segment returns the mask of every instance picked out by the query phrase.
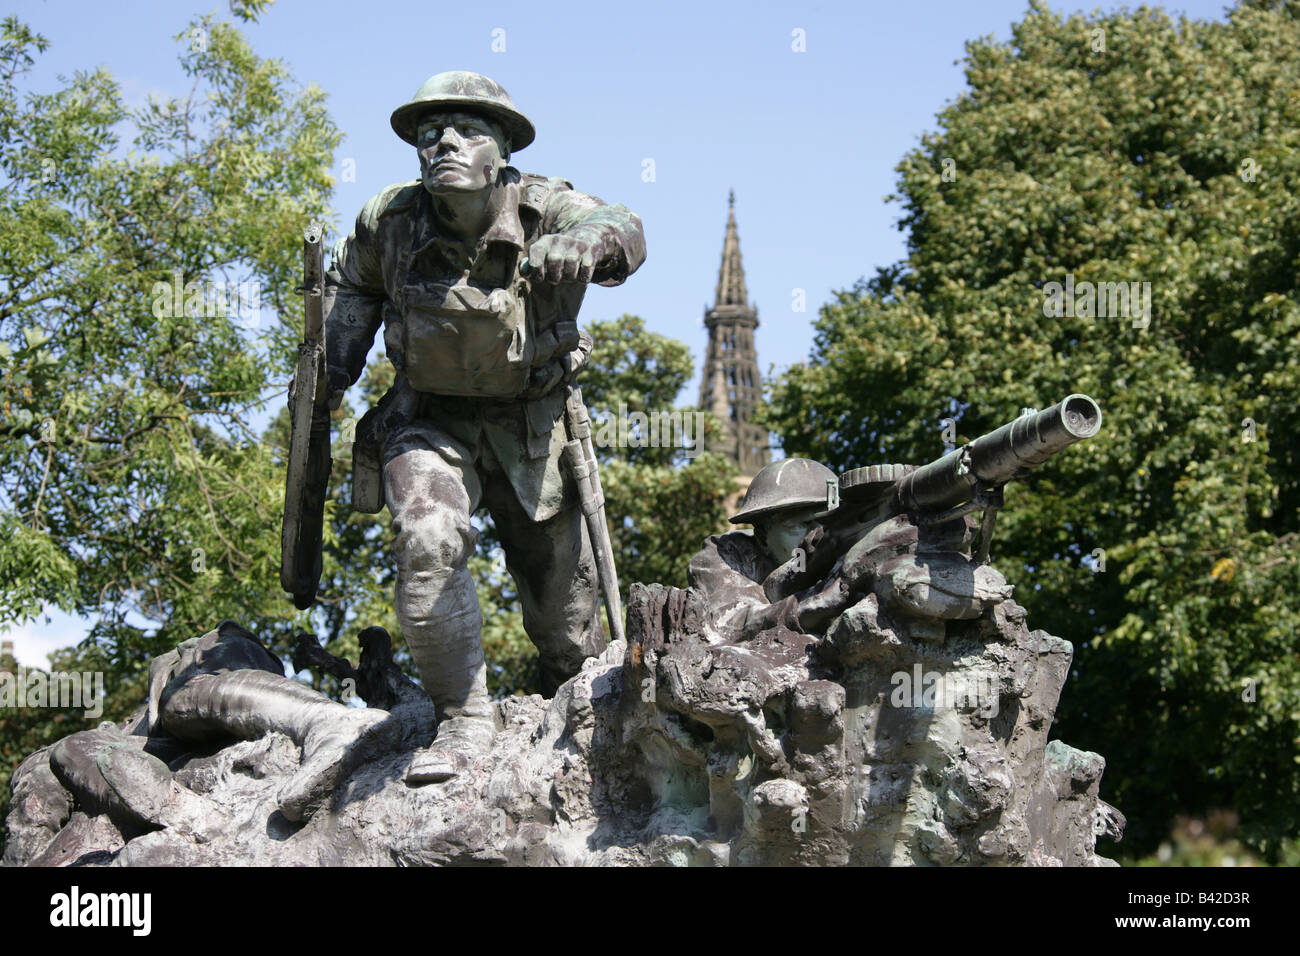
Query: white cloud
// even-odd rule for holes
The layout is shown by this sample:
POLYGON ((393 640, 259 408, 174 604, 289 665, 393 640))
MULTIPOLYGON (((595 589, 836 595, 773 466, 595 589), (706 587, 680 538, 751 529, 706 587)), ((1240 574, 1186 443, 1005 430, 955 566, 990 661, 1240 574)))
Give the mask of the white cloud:
POLYGON ((60 649, 74 646, 84 639, 90 629, 90 622, 82 618, 66 614, 53 608, 47 608, 44 614, 32 622, 0 632, 0 641, 12 641, 14 645, 14 656, 20 666, 44 668, 49 668, 49 654, 60 649))

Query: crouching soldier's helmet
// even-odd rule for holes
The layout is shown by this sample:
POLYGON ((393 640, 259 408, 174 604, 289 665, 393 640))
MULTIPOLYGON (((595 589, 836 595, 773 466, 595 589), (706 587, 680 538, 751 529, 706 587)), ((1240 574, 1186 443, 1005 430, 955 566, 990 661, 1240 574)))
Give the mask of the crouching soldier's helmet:
POLYGON ((740 511, 728 519, 733 523, 753 523, 783 512, 816 508, 823 513, 828 511, 832 499, 828 483, 838 485, 838 479, 834 472, 821 463, 808 459, 795 457, 773 462, 762 468, 753 479, 740 503, 740 511))

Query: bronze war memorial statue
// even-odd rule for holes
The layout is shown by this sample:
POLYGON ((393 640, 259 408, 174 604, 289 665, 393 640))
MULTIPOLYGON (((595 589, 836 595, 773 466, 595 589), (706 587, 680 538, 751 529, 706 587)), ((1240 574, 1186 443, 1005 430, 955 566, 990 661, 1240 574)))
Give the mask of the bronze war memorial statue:
POLYGON ((1072 394, 923 464, 872 464, 838 474, 817 461, 785 457, 755 474, 731 522, 751 527, 709 536, 690 563, 684 587, 631 582, 624 609, 580 378, 593 344, 577 323, 587 284, 619 285, 646 260, 643 226, 632 211, 577 191, 568 181, 520 172, 508 162, 536 133, 501 85, 472 72, 437 73, 390 116, 393 131, 417 151, 420 179, 388 186, 369 200, 325 263, 323 229, 309 225, 304 240, 305 333, 293 382, 280 583, 301 610, 318 599, 333 412, 360 377, 381 330, 395 383, 355 427, 353 509, 392 515, 396 618, 421 680, 406 678, 381 627, 363 629, 358 663, 330 655, 311 634, 300 634, 292 666, 335 676, 367 705, 337 701, 292 679, 257 635, 229 620, 153 662, 148 698, 129 720, 75 733, 27 757, 15 772, 3 865, 1060 865, 1107 866, 1096 840, 1122 837, 1124 816, 1100 797, 1103 757, 1050 739, 1053 714, 1070 669, 1072 645, 1029 625, 1011 587, 989 560, 1005 486, 1101 430, 1102 410, 1086 395, 1072 394), (492 517, 539 661, 542 694, 489 699, 480 609, 469 567, 480 508, 492 517))
MULTIPOLYGON (((597 618, 598 569, 578 487, 585 476, 565 473, 568 442, 582 443, 585 412, 574 382, 592 346, 576 321, 587 283, 618 285, 640 266, 646 255, 641 222, 631 211, 577 191, 565 180, 521 173, 506 161, 534 140, 534 128, 497 83, 476 73, 450 72, 433 76, 390 117, 394 132, 417 151, 421 179, 389 186, 366 202, 351 233, 337 245, 323 283, 325 381, 317 383, 331 408, 360 376, 378 330, 396 373, 395 385, 357 424, 355 446, 357 510, 374 513, 386 504, 393 519, 397 619, 440 722, 437 739, 407 775, 411 781, 445 779, 490 745, 492 731, 477 593, 467 565, 478 536, 469 519, 481 505, 492 515, 522 606, 525 631, 538 649, 543 692, 549 695, 605 645, 597 618)), ((609 550, 602 516, 595 526, 598 550, 609 550)), ((298 592, 315 590, 311 568, 304 584, 285 582, 298 592)), ((319 533, 313 541, 286 539, 318 553, 319 533)), ((578 468, 595 468, 579 447, 578 468)), ((617 582, 606 581, 607 593, 617 602, 617 582)))

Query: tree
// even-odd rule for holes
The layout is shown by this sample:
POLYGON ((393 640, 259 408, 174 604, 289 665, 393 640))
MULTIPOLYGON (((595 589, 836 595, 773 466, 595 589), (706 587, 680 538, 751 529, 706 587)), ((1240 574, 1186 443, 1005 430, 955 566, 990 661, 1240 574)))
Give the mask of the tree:
POLYGON ((1300 439, 1289 418, 1300 399, 1298 254, 1300 250, 1300 103, 1293 81, 1300 66, 1300 9, 1288 2, 1238 5, 1224 23, 1175 20, 1156 10, 1061 17, 1036 0, 1006 44, 983 38, 967 44, 965 91, 938 115, 938 127, 897 166, 909 255, 821 309, 813 355, 777 383, 768 422, 788 449, 842 468, 887 461, 926 462, 941 452, 947 418, 966 441, 1008 420, 1023 406, 1045 407, 1078 390, 1098 398, 1106 418, 1100 436, 1062 455, 1009 491, 992 553, 1036 623, 1073 641, 1076 665, 1058 713, 1059 735, 1107 757, 1106 796, 1129 817, 1128 852, 1151 851, 1177 813, 1202 815, 1220 806, 1239 812, 1244 840, 1273 860, 1300 830, 1300 669, 1293 640, 1300 627, 1300 439))
MULTIPOLYGON (((48 42, 11 15, 0 29, 0 175, 0 401, 0 625, 31 620, 48 604, 94 620, 89 641, 64 660, 70 668, 104 670, 110 695, 108 718, 137 706, 148 659, 228 617, 291 634, 295 619, 277 584, 284 451, 260 440, 248 422, 287 382, 302 313, 292 291, 299 282, 301 234, 308 221, 327 218, 332 152, 340 140, 317 87, 297 88, 282 63, 257 57, 234 26, 204 17, 178 36, 181 64, 194 83, 189 95, 130 110, 108 72, 81 73, 52 94, 23 90, 22 79, 48 42), (133 129, 128 150, 117 131, 133 129)), ((236 4, 239 17, 251 20, 265 2, 236 4)), ((0 816, 9 794, 0 789, 0 816)))
POLYGON ((688 345, 646 330, 643 318, 625 315, 616 320, 593 323, 589 330, 595 340, 590 363, 582 378, 584 398, 592 410, 597 450, 624 602, 631 582, 655 582, 685 588, 687 565, 706 537, 727 528, 725 500, 735 486, 736 467, 724 456, 707 450, 721 436, 721 426, 714 417, 691 406, 675 407, 674 402, 694 371, 688 345))

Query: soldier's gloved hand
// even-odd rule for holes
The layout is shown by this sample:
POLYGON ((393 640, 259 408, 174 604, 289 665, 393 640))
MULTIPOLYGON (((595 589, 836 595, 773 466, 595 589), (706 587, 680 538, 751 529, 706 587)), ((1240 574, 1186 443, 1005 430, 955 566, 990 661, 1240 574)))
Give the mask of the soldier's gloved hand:
POLYGON ((532 244, 528 252, 528 276, 552 283, 567 282, 591 282, 597 268, 610 252, 608 243, 599 230, 586 230, 576 229, 567 233, 544 235, 532 244))
POLYGON ((827 575, 838 556, 835 537, 820 525, 815 525, 803 538, 790 559, 772 571, 763 583, 765 593, 770 601, 777 601, 788 595, 812 586, 827 575))
POLYGON ((851 590, 840 575, 834 575, 824 586, 814 593, 805 595, 798 603, 798 619, 805 633, 821 632, 837 617, 860 599, 861 595, 851 590))
POLYGON ((799 547, 804 551, 804 562, 813 580, 823 578, 830 571, 844 551, 845 543, 837 533, 827 530, 823 525, 816 525, 807 532, 799 547))

